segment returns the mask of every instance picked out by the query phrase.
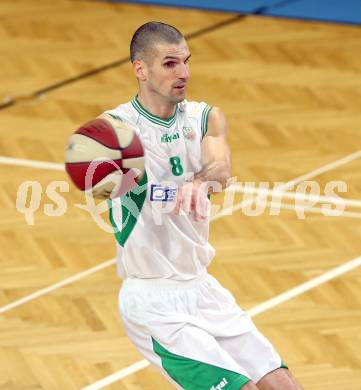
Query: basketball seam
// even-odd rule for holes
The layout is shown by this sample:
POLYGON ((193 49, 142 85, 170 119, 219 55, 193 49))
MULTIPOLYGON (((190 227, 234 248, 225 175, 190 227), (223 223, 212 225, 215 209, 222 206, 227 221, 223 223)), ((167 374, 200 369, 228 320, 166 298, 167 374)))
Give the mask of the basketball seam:
MULTIPOLYGON (((106 147, 107 148, 114 150, 122 150, 126 148, 123 148, 119 145, 119 147, 111 147, 105 144, 99 140, 94 138, 89 135, 88 135, 81 133, 76 133, 74 134, 82 135, 91 139, 106 147)), ((112 126, 111 127, 112 131, 114 134, 119 144, 118 138, 112 126)))
MULTIPOLYGON (((85 161, 68 162, 66 162, 66 165, 74 165, 79 164, 90 163, 94 161, 95 160, 87 160, 85 161)), ((109 162, 111 161, 116 162, 120 162, 120 164, 123 160, 123 158, 118 158, 120 159, 116 159, 100 160, 96 160, 97 163, 104 162, 109 162)))

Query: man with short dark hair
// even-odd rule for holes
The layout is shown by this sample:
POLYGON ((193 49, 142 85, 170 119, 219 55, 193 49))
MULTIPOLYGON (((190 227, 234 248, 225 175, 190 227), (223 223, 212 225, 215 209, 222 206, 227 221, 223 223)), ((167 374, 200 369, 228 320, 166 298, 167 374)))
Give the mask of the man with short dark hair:
POLYGON ((151 50, 154 48, 154 44, 159 43, 170 43, 177 44, 184 40, 184 38, 181 32, 173 26, 164 23, 158 22, 151 22, 143 25, 135 32, 132 38, 130 45, 130 57, 132 64, 136 60, 148 58, 149 62, 149 56, 156 54, 151 50))
POLYGON ((150 22, 140 27, 135 33, 131 42, 131 59, 134 72, 139 84, 138 94, 132 101, 105 112, 102 117, 110 121, 119 120, 126 122, 134 128, 145 149, 145 174, 138 188, 120 198, 113 199, 110 217, 116 231, 119 274, 124 280, 119 299, 119 308, 127 333, 137 349, 177 387, 188 390, 255 390, 297 390, 301 389, 284 365, 274 347, 257 329, 247 314, 238 307, 232 295, 207 273, 207 268, 215 253, 208 241, 209 217, 209 182, 224 190, 231 175, 231 158, 226 136, 228 124, 222 111, 203 102, 190 102, 185 99, 186 86, 189 78, 189 60, 191 55, 184 37, 175 27, 159 22, 150 22))

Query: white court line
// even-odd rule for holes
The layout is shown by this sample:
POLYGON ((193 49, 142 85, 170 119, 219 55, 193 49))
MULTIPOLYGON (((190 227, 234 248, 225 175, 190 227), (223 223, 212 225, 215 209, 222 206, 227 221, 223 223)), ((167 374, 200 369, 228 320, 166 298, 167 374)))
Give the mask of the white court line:
POLYGON ((39 290, 31 294, 4 306, 0 308, 0 314, 4 313, 16 307, 26 303, 37 298, 49 293, 55 290, 70 284, 92 274, 108 267, 116 263, 116 259, 114 258, 101 263, 94 267, 88 269, 47 287, 39 290))
POLYGON ((300 206, 289 204, 281 203, 277 203, 269 201, 257 201, 257 205, 261 206, 265 205, 271 208, 280 208, 297 212, 298 211, 306 215, 308 212, 321 214, 326 217, 347 217, 352 218, 361 219, 361 213, 348 211, 340 211, 340 214, 336 214, 335 211, 329 210, 326 211, 320 207, 309 207, 307 208, 300 206))
MULTIPOLYGON (((114 264, 117 260, 113 259, 101 263, 97 266, 84 271, 64 280, 33 293, 18 300, 8 304, 0 308, 0 314, 8 311, 14 308, 62 287, 77 281, 91 274, 114 264)), ((310 172, 277 187, 273 190, 286 190, 301 182, 315 177, 320 174, 324 173, 358 158, 361 157, 361 150, 360 150, 310 172)), ((231 207, 226 208, 212 218, 213 221, 218 219, 240 209, 253 202, 253 199, 247 199, 231 207)))
POLYGON ((82 390, 94 390, 103 388, 126 377, 131 375, 136 372, 141 370, 151 365, 150 364, 147 360, 144 360, 144 359, 139 361, 104 378, 96 382, 81 389, 82 390))
MULTIPOLYGON (((302 181, 308 180, 310 174, 315 175, 311 177, 313 177, 318 176, 340 166, 357 159, 361 157, 361 150, 359 150, 344 157, 319 168, 294 180, 294 185, 302 181)), ((292 184, 292 181, 288 182, 292 184)), ((280 187, 276 187, 277 189, 280 187)))
MULTIPOLYGON (((325 165, 312 171, 308 173, 298 177, 288 182, 275 187, 273 191, 283 191, 288 190, 292 188, 296 185, 302 182, 313 178, 329 171, 347 163, 357 159, 361 157, 361 149, 360 151, 355 152, 335 161, 325 165)), ((246 205, 250 204, 254 201, 252 199, 248 199, 234 206, 229 207, 223 210, 214 217, 215 220, 222 217, 240 209, 246 205)))
MULTIPOLYGON (((342 275, 360 266, 361 266, 361 256, 332 269, 317 277, 310 280, 272 298, 248 310, 247 312, 252 318, 302 294, 308 291, 342 275)), ((134 373, 143 369, 151 364, 145 360, 141 360, 123 369, 92 384, 82 388, 81 390, 99 390, 134 373)))
POLYGON ((65 168, 64 164, 58 163, 47 162, 45 161, 31 160, 16 158, 12 158, 8 157, 0 156, 0 164, 7 165, 19 166, 31 168, 36 168, 50 170, 54 170, 63 171, 66 169, 65 168))
POLYGON ((259 188, 251 186, 231 185, 227 190, 241 193, 261 195, 263 197, 271 196, 271 197, 275 196, 277 200, 281 200, 283 198, 294 200, 304 200, 311 201, 315 203, 325 202, 343 206, 357 207, 361 208, 361 201, 359 200, 350 199, 339 197, 329 197, 320 195, 308 194, 300 192, 288 192, 276 190, 270 190, 266 188, 259 188))
POLYGON ((325 283, 361 266, 361 256, 360 256, 328 271, 315 278, 312 279, 285 292, 270 299, 248 310, 247 313, 252 317, 262 313, 278 305, 296 297, 320 285, 325 283))

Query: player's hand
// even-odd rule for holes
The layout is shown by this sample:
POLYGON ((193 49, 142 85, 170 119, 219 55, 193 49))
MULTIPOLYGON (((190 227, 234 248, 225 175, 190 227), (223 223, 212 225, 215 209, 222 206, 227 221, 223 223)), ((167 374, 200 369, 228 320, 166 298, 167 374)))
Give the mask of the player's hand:
POLYGON ((196 222, 200 220, 205 220, 209 213, 209 204, 207 198, 208 192, 207 183, 200 180, 195 179, 194 181, 186 182, 183 186, 179 187, 177 195, 176 204, 174 209, 174 213, 178 215, 184 214, 189 215, 193 215, 193 217, 196 222))

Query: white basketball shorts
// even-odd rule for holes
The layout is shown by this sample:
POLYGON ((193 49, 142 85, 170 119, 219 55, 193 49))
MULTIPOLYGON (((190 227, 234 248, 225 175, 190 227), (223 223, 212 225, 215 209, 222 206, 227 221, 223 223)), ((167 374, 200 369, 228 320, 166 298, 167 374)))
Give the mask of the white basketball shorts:
POLYGON ((272 345, 257 329, 247 314, 239 308, 230 292, 224 288, 210 275, 206 273, 190 281, 179 281, 163 279, 126 279, 120 291, 119 302, 120 313, 124 323, 127 334, 138 350, 168 378, 178 389, 193 390, 238 390, 251 380, 256 383, 266 374, 280 367, 286 367, 272 345))

